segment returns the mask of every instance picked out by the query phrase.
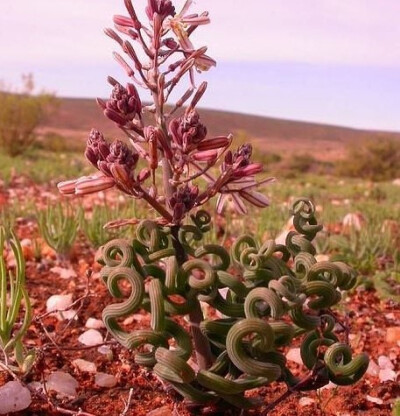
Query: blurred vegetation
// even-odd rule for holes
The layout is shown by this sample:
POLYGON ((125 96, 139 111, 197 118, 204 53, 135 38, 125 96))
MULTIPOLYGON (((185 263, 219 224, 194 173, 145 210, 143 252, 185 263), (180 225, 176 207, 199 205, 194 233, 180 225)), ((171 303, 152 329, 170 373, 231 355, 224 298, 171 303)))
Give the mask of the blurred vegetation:
POLYGON ((53 131, 48 131, 39 138, 32 146, 36 149, 57 153, 84 153, 86 143, 82 140, 80 140, 75 137, 67 137, 57 132, 53 131))
POLYGON ((18 89, 8 86, 3 82, 0 82, 0 146, 3 152, 13 157, 20 155, 27 151, 37 139, 37 128, 45 119, 51 115, 58 105, 58 102, 54 95, 44 92, 34 94, 35 85, 32 74, 22 76, 22 88, 18 89))
POLYGON ((337 172, 338 176, 361 177, 371 180, 378 181, 388 180, 400 177, 400 141, 386 138, 378 137, 366 140, 362 143, 355 143, 349 146, 347 150, 347 155, 345 159, 337 163, 337 172))
POLYGON ((42 150, 32 147, 27 154, 12 157, 0 151, 0 177, 7 185, 12 181, 14 177, 22 176, 39 184, 54 184, 59 181, 85 175, 93 172, 93 168, 85 161, 82 152, 75 153, 65 152, 53 152, 46 150, 42 150))

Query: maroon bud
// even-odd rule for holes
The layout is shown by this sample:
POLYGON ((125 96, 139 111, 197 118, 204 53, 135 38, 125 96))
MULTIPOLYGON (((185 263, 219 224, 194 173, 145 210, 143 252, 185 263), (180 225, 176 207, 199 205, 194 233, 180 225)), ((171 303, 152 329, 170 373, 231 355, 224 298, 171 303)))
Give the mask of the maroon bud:
POLYGON ((123 57, 116 52, 113 52, 113 55, 115 59, 121 66, 125 71, 127 73, 128 77, 132 77, 134 75, 134 71, 124 59, 123 57))
POLYGON ((179 44, 172 38, 166 38, 168 39, 164 39, 162 43, 163 45, 170 49, 175 49, 179 47, 179 44))
POLYGON ((232 151, 229 150, 225 155, 225 156, 224 160, 227 165, 232 165, 233 161, 233 156, 232 151))
POLYGON ((121 126, 124 126, 127 122, 127 120, 118 112, 108 108, 105 110, 104 111, 104 115, 108 118, 116 123, 121 126))
POLYGON ((96 98, 96 101, 97 103, 103 110, 106 109, 106 102, 103 100, 99 98, 96 98))
POLYGON ((127 10, 134 23, 134 28, 137 30, 141 29, 142 26, 137 16, 133 6, 131 0, 125 0, 124 2, 127 10))
POLYGON ((252 163, 242 168, 239 168, 234 171, 233 175, 235 178, 239 178, 243 177, 252 176, 263 171, 263 165, 260 163, 252 163))
POLYGON ((161 16, 161 20, 163 20, 168 16, 174 16, 175 14, 175 9, 170 0, 148 0, 148 5, 145 10, 148 18, 152 21, 156 13, 161 16))
POLYGON ((230 138, 229 138, 225 136, 222 136, 211 139, 204 140, 198 144, 197 148, 199 151, 203 151, 216 149, 223 148, 227 147, 231 142, 230 138))
POLYGON ((98 162, 106 159, 110 152, 110 147, 104 138, 104 137, 98 130, 92 129, 89 135, 85 152, 86 157, 93 166, 98 167, 98 162))
POLYGON ((149 169, 145 168, 143 168, 139 173, 137 176, 137 180, 140 184, 141 183, 148 179, 151 175, 151 171, 149 169))
POLYGON ((130 27, 134 28, 135 26, 135 25, 133 21, 130 17, 127 17, 119 15, 114 15, 113 18, 113 22, 117 25, 119 26, 130 27))
POLYGON ((123 41, 119 35, 112 29, 108 28, 104 29, 105 34, 110 37, 110 38, 114 40, 121 46, 123 45, 123 41))

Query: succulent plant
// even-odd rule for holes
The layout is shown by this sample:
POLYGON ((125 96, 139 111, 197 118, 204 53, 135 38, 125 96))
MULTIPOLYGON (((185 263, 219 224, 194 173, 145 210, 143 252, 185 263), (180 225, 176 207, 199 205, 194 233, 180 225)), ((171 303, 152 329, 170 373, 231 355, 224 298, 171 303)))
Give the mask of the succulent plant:
POLYGON ((332 381, 340 386, 354 383, 365 373, 369 359, 364 353, 354 356, 346 341, 334 333, 337 317, 330 309, 341 301, 343 292, 356 284, 356 273, 343 262, 317 262, 312 241, 322 227, 317 223, 313 203, 303 198, 293 204, 293 222, 296 231, 289 232, 284 246, 272 240, 258 242, 250 235, 239 235, 229 251, 221 245, 204 243, 204 237, 211 227, 211 217, 204 209, 204 205, 217 195, 217 212, 222 213, 229 201, 239 214, 247 213, 246 201, 259 208, 267 207, 270 201, 256 188, 271 182, 273 178, 256 179, 265 166, 252 160, 252 148, 249 143, 230 151, 233 135, 210 138, 196 107, 207 88, 205 81, 196 88, 195 73, 208 70, 217 63, 206 54, 207 47, 195 49, 190 36, 200 26, 210 23, 208 13, 188 14, 192 0, 187 0, 179 14, 170 0, 148 0, 146 12, 149 21, 147 25, 140 21, 130 0, 124 0, 129 16, 114 16, 115 30, 106 28, 106 34, 117 42, 126 56, 114 52, 115 58, 126 72, 131 82, 124 86, 113 78, 108 78, 112 91, 109 101, 98 100, 101 109, 127 136, 131 146, 119 140, 109 143, 99 131, 91 130, 85 156, 100 172, 96 175, 60 183, 59 188, 63 194, 84 194, 115 187, 131 197, 144 200, 156 214, 154 219, 138 220, 134 241, 119 239, 110 241, 99 250, 97 258, 103 266, 101 276, 111 295, 120 301, 104 308, 103 318, 109 332, 125 347, 134 351, 136 363, 151 368, 160 379, 169 384, 189 402, 196 404, 223 403, 246 409, 261 404, 260 399, 245 397, 248 390, 277 381, 285 382, 291 391, 316 389, 332 381), (300 380, 292 374, 286 362, 285 349, 296 339, 300 341, 302 359, 310 373, 300 380), (150 327, 129 332, 121 325, 121 318, 141 310, 151 314, 150 327), (189 87, 170 109, 165 106, 184 79, 189 79, 189 87), (146 106, 140 98, 135 85, 142 87, 150 93, 154 103, 146 106), (128 294, 119 286, 123 280, 131 286, 128 294), (145 122, 145 112, 154 114, 154 122, 145 122), (142 49, 144 61, 137 54, 133 44, 142 49), (146 162, 147 166, 139 170, 139 160, 146 162))

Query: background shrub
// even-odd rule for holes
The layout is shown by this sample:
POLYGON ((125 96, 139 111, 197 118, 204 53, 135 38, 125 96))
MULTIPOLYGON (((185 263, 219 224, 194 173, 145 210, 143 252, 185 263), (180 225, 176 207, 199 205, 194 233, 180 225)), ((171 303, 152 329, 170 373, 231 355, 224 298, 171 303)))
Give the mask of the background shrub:
POLYGON ((378 181, 388 180, 400 177, 400 141, 392 139, 375 137, 377 138, 367 140, 362 143, 355 143, 348 146, 346 158, 338 163, 336 171, 339 176, 360 177, 371 180, 378 181))
POLYGON ((40 124, 57 106, 57 101, 54 95, 43 92, 35 95, 33 94, 35 87, 32 73, 22 77, 23 85, 21 89, 17 90, 0 83, 0 146, 4 152, 13 157, 17 156, 23 153, 33 144, 37 137, 37 129, 40 124))

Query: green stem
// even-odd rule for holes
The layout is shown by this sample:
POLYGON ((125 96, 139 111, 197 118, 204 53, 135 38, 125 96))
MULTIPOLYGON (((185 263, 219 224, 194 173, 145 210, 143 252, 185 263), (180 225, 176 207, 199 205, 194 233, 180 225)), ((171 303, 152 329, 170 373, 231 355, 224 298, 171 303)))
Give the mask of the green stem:
MULTIPOLYGON (((208 369, 213 364, 213 360, 209 340, 200 330, 200 324, 204 319, 203 313, 201 309, 200 302, 197 300, 193 300, 195 303, 191 311, 189 312, 190 328, 193 339, 197 362, 199 369, 204 370, 208 369)), ((176 258, 180 267, 187 259, 187 255, 178 237, 180 227, 176 225, 171 227, 171 233, 173 237, 173 243, 176 253, 176 258)))

